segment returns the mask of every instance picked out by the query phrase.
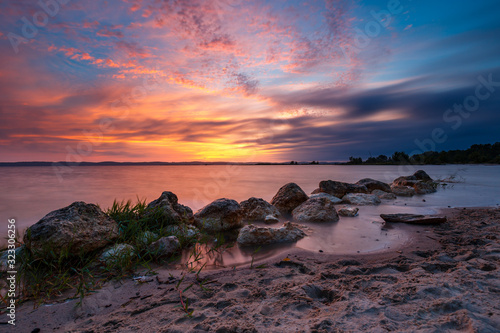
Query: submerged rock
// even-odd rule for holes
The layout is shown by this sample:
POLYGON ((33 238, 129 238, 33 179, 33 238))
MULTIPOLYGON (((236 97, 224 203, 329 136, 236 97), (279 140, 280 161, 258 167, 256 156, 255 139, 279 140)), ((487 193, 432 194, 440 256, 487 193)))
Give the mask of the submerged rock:
POLYGON ((172 224, 177 224, 184 223, 191 224, 194 222, 194 218, 192 210, 188 207, 178 203, 178 197, 173 193, 168 191, 164 191, 159 198, 149 203, 146 209, 146 215, 158 214, 162 215, 160 217, 165 225, 172 224))
POLYGON ((336 197, 330 194, 326 193, 317 193, 313 194, 309 197, 310 199, 315 198, 326 198, 334 203, 334 204, 338 204, 342 202, 342 199, 336 197))
POLYGON ((240 205, 242 210, 243 220, 252 221, 263 221, 267 218, 265 217, 270 215, 278 218, 280 217, 280 213, 277 208, 264 200, 265 199, 252 197, 247 200, 241 202, 240 205))
POLYGON ((388 200, 392 200, 397 198, 395 194, 394 193, 390 193, 380 190, 376 189, 371 192, 371 194, 376 195, 379 199, 388 200))
POLYGON ((309 198, 301 188, 297 184, 293 183, 288 183, 280 188, 276 194, 271 200, 271 204, 277 208, 282 215, 289 216, 293 210, 309 198))
POLYGON ((397 222, 415 224, 437 224, 446 222, 447 220, 446 216, 434 215, 425 215, 411 214, 402 213, 398 214, 381 214, 380 216, 384 221, 389 222, 397 222))
POLYGON ((277 243, 294 242, 306 236, 306 235, 302 230, 295 226, 290 222, 285 222, 283 226, 280 228, 258 227, 252 224, 244 227, 240 230, 237 240, 238 243, 242 245, 261 245, 277 243))
POLYGON ((342 207, 338 212, 338 213, 340 216, 349 217, 354 217, 358 215, 359 208, 355 207, 342 207))
POLYGON ((116 244, 112 246, 105 249, 99 258, 99 260, 108 264, 115 263, 119 264, 121 262, 129 260, 136 255, 134 247, 128 244, 116 244))
POLYGON ((363 185, 353 184, 335 181, 329 180, 325 181, 321 181, 319 184, 319 188, 320 192, 326 193, 334 196, 338 198, 343 198, 346 194, 351 193, 369 193, 367 187, 363 185))
POLYGON ((376 180, 369 178, 365 178, 360 180, 355 184, 364 186, 369 190, 367 191, 372 192, 374 190, 380 190, 386 192, 391 192, 391 189, 389 184, 376 180))
POLYGON ((381 203, 381 201, 377 196, 372 194, 356 193, 350 193, 345 195, 342 199, 344 203, 355 205, 377 205, 381 203))
POLYGON ((402 196, 409 197, 413 196, 417 193, 416 192, 414 188, 409 186, 405 186, 391 185, 391 189, 394 194, 398 196, 402 196))
POLYGON ((96 205, 83 202, 75 202, 70 205, 61 209, 52 212, 48 214, 35 224, 29 227, 24 235, 24 242, 29 250, 40 255, 52 253, 57 257, 64 252, 77 255, 87 253, 104 247, 113 241, 118 238, 118 226, 116 222, 107 215, 96 205))
POLYGON ((209 232, 214 232, 227 231, 243 227, 242 218, 242 211, 240 206, 237 201, 230 199, 222 198, 214 201, 196 212, 195 217, 195 224, 198 228, 203 229, 209 232))
POLYGON ((180 250, 180 243, 177 237, 173 236, 169 236, 167 237, 163 237, 156 241, 152 243, 148 246, 148 250, 156 256, 161 257, 167 257, 172 255, 176 253, 179 248, 180 250))
POLYGON ((294 220, 302 222, 335 222, 339 220, 339 218, 333 202, 329 198, 323 197, 318 197, 314 198, 311 198, 304 202, 299 206, 294 209, 292 213, 294 220))

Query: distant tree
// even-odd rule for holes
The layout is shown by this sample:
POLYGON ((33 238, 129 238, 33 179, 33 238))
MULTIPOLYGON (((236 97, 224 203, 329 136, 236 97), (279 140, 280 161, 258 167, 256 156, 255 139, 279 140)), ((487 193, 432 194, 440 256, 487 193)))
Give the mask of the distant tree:
POLYGON ((362 158, 360 157, 356 158, 352 156, 350 157, 349 158, 349 162, 347 163, 352 164, 362 164, 362 158))
POLYGON ((393 153, 391 160, 392 158, 393 163, 400 164, 408 164, 410 161, 409 155, 404 152, 394 152, 396 153, 393 153))

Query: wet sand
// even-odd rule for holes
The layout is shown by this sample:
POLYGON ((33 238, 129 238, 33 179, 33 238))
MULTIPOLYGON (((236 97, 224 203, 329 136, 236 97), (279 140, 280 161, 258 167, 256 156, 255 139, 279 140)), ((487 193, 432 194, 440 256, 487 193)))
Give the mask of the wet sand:
MULTIPOLYGON (((30 332, 37 327, 42 332, 352 332, 360 331, 379 332, 393 331, 404 332, 500 332, 500 208, 456 208, 442 211, 448 218, 448 222, 438 226, 400 226, 412 236, 400 247, 377 252, 345 255, 315 252, 294 248, 255 262, 253 270, 247 265, 226 269, 202 271, 200 278, 207 281, 205 291, 196 285, 184 292, 194 316, 189 319, 180 307, 179 293, 174 288, 182 272, 162 267, 157 268, 158 275, 150 277, 144 283, 138 284, 131 279, 111 282, 84 299, 81 306, 76 306, 78 299, 34 308, 29 302, 18 308, 16 329, 7 331, 30 332), (254 268, 266 263, 265 268, 254 268)), ((182 284, 186 286, 196 278, 191 273, 182 284)))

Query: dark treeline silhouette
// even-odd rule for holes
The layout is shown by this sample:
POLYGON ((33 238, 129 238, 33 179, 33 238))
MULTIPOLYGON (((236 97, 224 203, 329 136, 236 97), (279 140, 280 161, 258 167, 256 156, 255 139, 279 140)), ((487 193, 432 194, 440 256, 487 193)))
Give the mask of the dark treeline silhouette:
POLYGON ((410 156, 404 152, 395 152, 392 156, 380 155, 377 157, 370 157, 364 161, 360 157, 356 158, 351 156, 346 164, 368 164, 372 165, 377 164, 385 165, 390 164, 470 164, 485 163, 500 164, 500 141, 493 144, 476 144, 465 150, 454 150, 437 152, 433 151, 429 151, 424 153, 410 156))

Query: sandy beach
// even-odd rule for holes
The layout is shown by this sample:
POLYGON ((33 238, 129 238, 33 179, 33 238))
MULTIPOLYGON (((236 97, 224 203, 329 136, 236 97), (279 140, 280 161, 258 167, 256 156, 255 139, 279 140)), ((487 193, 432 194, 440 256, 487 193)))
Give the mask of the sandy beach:
MULTIPOLYGON (((411 239, 401 248, 369 254, 342 256, 311 252, 295 249, 255 263, 253 269, 248 266, 231 269, 201 271, 199 278, 206 281, 204 290, 197 285, 184 292, 184 301, 188 300, 193 317, 188 317, 180 306, 180 295, 174 288, 182 272, 160 267, 155 268, 159 275, 147 277, 143 283, 138 283, 131 278, 107 283, 103 288, 84 298, 80 307, 77 299, 34 308, 32 303, 25 303, 18 309, 16 331, 21 332, 273 332, 354 332, 358 331, 381 332, 498 332, 500 328, 500 275, 498 270, 500 258, 500 208, 454 208, 441 211, 448 216, 448 222, 435 226, 404 226, 413 230, 411 239)), ((186 285, 196 278, 192 273, 183 281, 186 285)))

